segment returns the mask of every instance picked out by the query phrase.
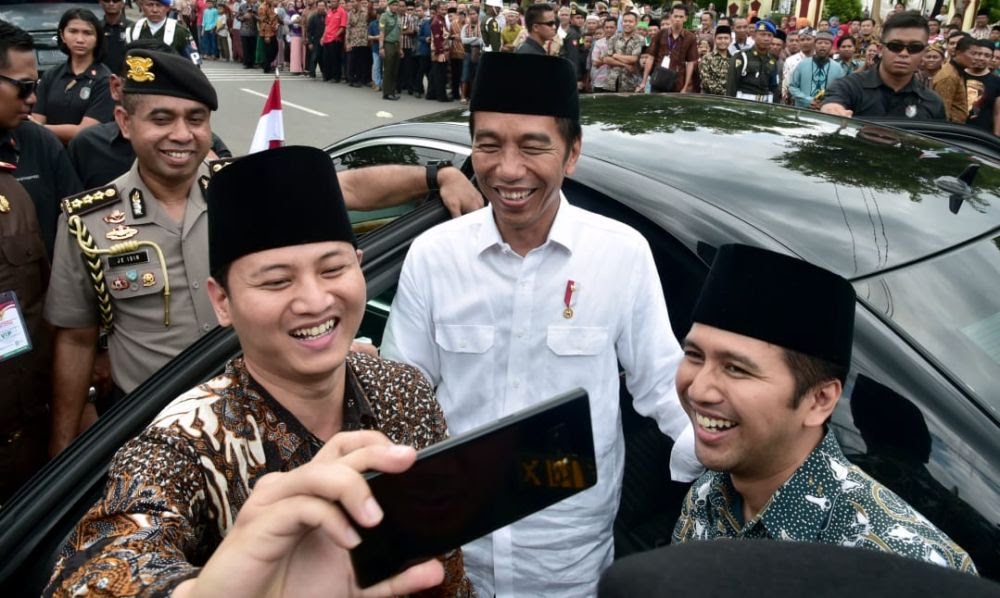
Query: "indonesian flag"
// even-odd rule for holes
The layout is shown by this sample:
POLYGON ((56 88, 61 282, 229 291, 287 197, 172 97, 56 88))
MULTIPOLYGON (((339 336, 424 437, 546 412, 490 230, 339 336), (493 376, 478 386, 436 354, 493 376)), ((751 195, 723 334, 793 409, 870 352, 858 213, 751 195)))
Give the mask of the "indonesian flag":
POLYGON ((284 134, 280 88, 280 80, 276 77, 267 98, 250 146, 249 153, 253 153, 282 146, 284 141, 284 134))

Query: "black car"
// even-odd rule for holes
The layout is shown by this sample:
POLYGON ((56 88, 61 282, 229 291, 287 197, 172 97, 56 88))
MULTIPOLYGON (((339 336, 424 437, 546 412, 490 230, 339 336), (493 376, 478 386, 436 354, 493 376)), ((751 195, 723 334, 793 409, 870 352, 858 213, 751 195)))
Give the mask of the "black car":
MULTIPOLYGON (((1000 579, 1000 390, 1000 256, 1000 163, 991 140, 945 126, 938 132, 963 145, 950 144, 889 126, 782 107, 700 96, 597 96, 582 98, 583 156, 562 189, 570 202, 629 224, 649 239, 665 292, 675 334, 681 339, 690 326, 690 311, 718 246, 739 241, 795 255, 844 275, 854 283, 858 296, 853 370, 831 423, 848 457, 903 497, 969 551, 982 575, 1000 579)), ((136 434, 174 397, 217 372, 240 349, 232 332, 218 328, 183 353, 123 401, 45 469, 0 512, 0 589, 8 596, 36 594, 52 569, 54 553, 70 529, 100 493, 110 456, 128 438, 136 434)), ((627 445, 625 487, 614 534, 618 556, 668 543, 686 485, 669 482, 666 462, 672 442, 630 409, 626 388, 621 385, 627 445)), ((457 110, 370 130, 328 148, 338 170, 383 163, 453 162, 471 174, 467 114, 457 110)), ((414 237, 448 217, 437 201, 381 215, 360 239, 370 300, 360 334, 379 343, 405 253, 414 237)))
POLYGON ((96 0, 86 0, 78 2, 14 2, 4 1, 0 2, 0 19, 8 22, 28 32, 33 37, 39 74, 50 68, 66 63, 67 57, 58 47, 58 23, 63 14, 70 8, 85 8, 95 13, 99 19, 103 18, 103 11, 96 0))

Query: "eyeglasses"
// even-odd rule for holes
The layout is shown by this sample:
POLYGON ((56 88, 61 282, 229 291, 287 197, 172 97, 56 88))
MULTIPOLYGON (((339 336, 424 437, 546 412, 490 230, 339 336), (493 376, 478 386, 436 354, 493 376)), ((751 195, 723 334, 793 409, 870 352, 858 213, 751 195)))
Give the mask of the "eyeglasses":
POLYGON ((927 48, 927 44, 922 42, 912 42, 906 43, 899 41, 889 41, 882 44, 885 48, 894 53, 900 53, 905 49, 911 56, 922 52, 927 48))
POLYGON ((36 91, 38 83, 38 80, 20 80, 1 75, 0 76, 0 80, 5 81, 13 85, 17 88, 17 98, 22 100, 26 99, 36 91))
POLYGON ((555 20, 551 20, 549 21, 535 23, 538 25, 553 27, 557 25, 557 21, 555 20))

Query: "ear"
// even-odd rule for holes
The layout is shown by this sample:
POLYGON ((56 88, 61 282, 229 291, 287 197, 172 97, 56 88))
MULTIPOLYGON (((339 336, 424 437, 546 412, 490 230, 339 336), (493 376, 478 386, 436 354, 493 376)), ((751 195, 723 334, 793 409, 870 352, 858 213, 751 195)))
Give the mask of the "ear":
POLYGON ((808 391, 803 401, 807 409, 806 417, 803 423, 807 427, 822 427, 832 414, 843 391, 842 383, 836 379, 832 379, 815 386, 808 391))
POLYGON ((130 140, 129 129, 130 116, 125 108, 118 104, 114 109, 114 117, 117 124, 123 137, 130 140))
POLYGON ((356 254, 359 266, 363 263, 363 250, 359 249, 356 249, 356 254))
POLYGON ((232 325, 229 300, 228 296, 221 284, 212 277, 209 277, 206 282, 206 291, 211 302, 214 311, 221 326, 227 327, 232 325))
POLYGON ((572 175, 575 170, 575 167, 581 153, 582 141, 582 135, 575 141, 566 160, 564 168, 565 177, 566 176, 572 175))

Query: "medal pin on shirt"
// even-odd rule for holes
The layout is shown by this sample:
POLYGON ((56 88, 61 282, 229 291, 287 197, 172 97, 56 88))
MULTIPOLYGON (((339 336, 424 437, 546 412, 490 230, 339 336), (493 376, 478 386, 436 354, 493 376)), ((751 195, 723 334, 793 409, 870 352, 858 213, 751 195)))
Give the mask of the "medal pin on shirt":
POLYGON ((564 303, 565 307, 563 311, 563 317, 566 319, 571 319, 574 315, 574 310, 572 306, 574 302, 574 296, 578 288, 576 282, 568 279, 564 296, 564 303))

